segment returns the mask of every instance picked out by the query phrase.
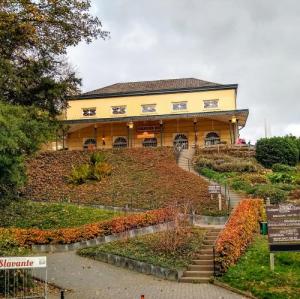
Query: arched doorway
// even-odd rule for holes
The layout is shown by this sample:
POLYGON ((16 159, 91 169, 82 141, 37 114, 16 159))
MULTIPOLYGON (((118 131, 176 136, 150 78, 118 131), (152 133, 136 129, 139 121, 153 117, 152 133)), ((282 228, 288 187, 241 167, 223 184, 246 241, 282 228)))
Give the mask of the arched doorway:
POLYGON ((206 135, 205 140, 205 144, 206 146, 215 145, 220 143, 220 139, 219 135, 215 132, 210 132, 206 135))
POLYGON ((176 135, 174 139, 173 144, 175 148, 188 149, 188 137, 184 134, 180 133, 176 135))
POLYGON ((114 140, 113 145, 113 147, 116 148, 124 148, 128 146, 126 137, 118 137, 114 140))
POLYGON ((145 138, 143 141, 143 147, 157 147, 157 138, 145 138))
POLYGON ((96 139, 94 138, 89 138, 85 140, 83 145, 83 149, 95 149, 96 147, 96 139))

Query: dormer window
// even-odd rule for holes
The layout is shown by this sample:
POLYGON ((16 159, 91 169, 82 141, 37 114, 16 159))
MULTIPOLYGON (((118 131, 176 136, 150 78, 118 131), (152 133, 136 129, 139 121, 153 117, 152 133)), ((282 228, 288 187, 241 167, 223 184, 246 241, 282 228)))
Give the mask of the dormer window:
POLYGON ((215 100, 204 100, 204 109, 207 109, 218 108, 218 104, 219 100, 217 99, 213 99, 215 100))
POLYGON ((82 115, 85 117, 95 116, 96 114, 96 108, 82 108, 82 115))
POLYGON ((156 112, 156 104, 144 104, 146 105, 142 105, 142 113, 151 113, 156 112))
POLYGON ((126 106, 113 106, 112 109, 112 114, 125 114, 126 112, 126 106))
POLYGON ((173 110, 175 111, 186 110, 187 108, 187 102, 185 101, 181 102, 176 102, 172 103, 173 110))

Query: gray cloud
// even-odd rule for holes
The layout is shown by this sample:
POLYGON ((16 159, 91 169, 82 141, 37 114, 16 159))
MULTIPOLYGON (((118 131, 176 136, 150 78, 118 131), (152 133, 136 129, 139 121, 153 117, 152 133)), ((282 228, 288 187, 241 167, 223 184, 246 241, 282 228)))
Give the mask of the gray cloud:
POLYGON ((104 29, 111 31, 111 39, 105 41, 99 40, 88 45, 82 44, 69 50, 69 59, 83 79, 83 90, 89 90, 121 81, 132 81, 187 77, 195 77, 214 82, 239 84, 238 107, 250 109, 250 117, 246 128, 242 131, 242 135, 248 139, 253 140, 264 135, 264 118, 270 124, 273 135, 292 133, 300 135, 300 86, 299 82, 300 78, 300 2, 296 0, 292 1, 256 0, 146 0, 125 0, 99 1, 93 0, 93 12, 103 21, 104 29))

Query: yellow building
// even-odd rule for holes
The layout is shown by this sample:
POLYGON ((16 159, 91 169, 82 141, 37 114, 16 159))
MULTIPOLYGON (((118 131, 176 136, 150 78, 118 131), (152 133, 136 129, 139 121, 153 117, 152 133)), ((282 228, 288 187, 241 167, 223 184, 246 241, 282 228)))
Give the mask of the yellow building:
MULTIPOLYGON (((124 147, 175 146, 179 145, 186 148, 196 145, 202 146, 220 143, 225 144, 232 144, 236 142, 241 128, 245 126, 248 115, 248 109, 237 109, 236 99, 238 84, 228 84, 224 85, 191 78, 180 79, 119 83, 98 89, 70 98, 63 122, 68 126, 64 139, 63 146, 71 150, 76 149, 124 147)), ((52 146, 57 149, 58 141, 52 146)))

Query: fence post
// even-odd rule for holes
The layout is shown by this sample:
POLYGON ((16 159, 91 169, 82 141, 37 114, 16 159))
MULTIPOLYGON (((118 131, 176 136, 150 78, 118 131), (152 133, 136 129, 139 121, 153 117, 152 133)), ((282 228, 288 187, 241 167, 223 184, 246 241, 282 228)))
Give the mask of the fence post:
POLYGON ((60 295, 61 293, 60 299, 65 299, 64 292, 64 290, 61 290, 61 291, 60 295))

